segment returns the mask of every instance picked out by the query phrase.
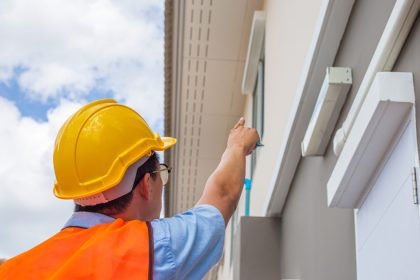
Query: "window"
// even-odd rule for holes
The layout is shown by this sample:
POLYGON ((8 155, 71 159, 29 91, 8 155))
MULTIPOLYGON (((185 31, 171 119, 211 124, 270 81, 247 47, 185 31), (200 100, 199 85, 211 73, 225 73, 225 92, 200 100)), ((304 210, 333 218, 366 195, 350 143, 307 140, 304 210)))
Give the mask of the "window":
MULTIPOLYGON (((257 130, 260 135, 261 139, 263 138, 264 128, 264 63, 261 59, 258 65, 257 79, 255 88, 253 96, 252 115, 252 126, 257 129, 257 130)), ((251 177, 252 179, 255 168, 259 152, 259 148, 252 154, 251 161, 251 177)))

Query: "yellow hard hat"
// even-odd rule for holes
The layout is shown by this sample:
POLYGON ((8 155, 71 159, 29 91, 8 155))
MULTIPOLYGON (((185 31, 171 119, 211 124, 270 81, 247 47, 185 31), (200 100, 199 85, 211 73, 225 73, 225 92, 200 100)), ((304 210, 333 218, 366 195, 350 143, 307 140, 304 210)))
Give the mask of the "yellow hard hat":
POLYGON ((77 199, 93 195, 109 189, 118 184, 124 175, 128 167, 143 157, 152 154, 154 150, 163 151, 176 144, 176 138, 162 137, 152 131, 142 117, 129 107, 122 105, 111 99, 106 99, 93 102, 84 106, 65 122, 58 134, 56 139, 53 159, 56 179, 53 193, 58 197, 64 199, 77 199))

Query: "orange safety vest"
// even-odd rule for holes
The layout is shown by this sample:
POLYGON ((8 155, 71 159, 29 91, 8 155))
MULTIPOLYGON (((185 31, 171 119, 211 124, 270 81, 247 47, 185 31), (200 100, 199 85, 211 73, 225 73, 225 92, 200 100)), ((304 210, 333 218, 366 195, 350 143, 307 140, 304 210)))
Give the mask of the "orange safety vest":
POLYGON ((130 279, 153 279, 153 235, 150 223, 135 220, 127 222, 117 218, 113 223, 100 224, 87 229, 76 227, 67 227, 49 239, 28 251, 9 260, 0 266, 0 279, 130 279))

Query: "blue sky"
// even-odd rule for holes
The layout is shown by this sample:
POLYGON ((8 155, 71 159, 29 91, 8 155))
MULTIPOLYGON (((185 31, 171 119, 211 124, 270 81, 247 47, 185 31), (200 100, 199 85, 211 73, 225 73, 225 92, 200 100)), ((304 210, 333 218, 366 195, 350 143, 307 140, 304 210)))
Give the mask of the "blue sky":
MULTIPOLYGON (((13 102, 19 110, 22 116, 32 118, 40 122, 47 122, 47 113, 50 109, 58 106, 59 104, 58 99, 54 98, 50 98, 44 101, 37 99, 29 97, 27 93, 21 89, 15 76, 7 82, 0 82, 0 96, 1 96, 13 102)), ((106 98, 114 98, 114 94, 110 91, 99 87, 96 87, 86 93, 85 100, 89 102, 94 100, 106 98)), ((61 96, 65 96, 64 92, 61 96)))
POLYGON ((0 83, 0 95, 9 100, 13 101, 23 116, 30 117, 40 121, 47 121, 46 114, 49 108, 57 106, 58 104, 52 100, 45 102, 41 102, 37 100, 32 100, 21 91, 17 83, 16 79, 13 79, 7 83, 0 83))
POLYGON ((55 137, 63 122, 82 105, 90 101, 102 98, 112 98, 133 108, 141 114, 155 131, 162 134, 163 124, 163 0, 91 0, 1 0, 0 5, 0 78, 0 177, 2 181, 0 185, 0 219, 5 226, 0 228, 0 257, 8 258, 32 247, 59 230, 71 213, 73 206, 72 202, 57 200, 52 193, 54 175, 52 163, 52 154, 55 137))

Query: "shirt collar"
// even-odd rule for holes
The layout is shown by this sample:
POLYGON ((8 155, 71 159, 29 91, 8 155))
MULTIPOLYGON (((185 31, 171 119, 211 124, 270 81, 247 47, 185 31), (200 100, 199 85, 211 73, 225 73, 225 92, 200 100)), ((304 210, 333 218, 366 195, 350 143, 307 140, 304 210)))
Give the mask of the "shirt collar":
POLYGON ((109 216, 107 216, 103 214, 91 212, 74 212, 70 218, 66 223, 63 228, 63 229, 69 227, 74 227, 89 228, 99 224, 110 223, 114 221, 115 219, 109 216))

